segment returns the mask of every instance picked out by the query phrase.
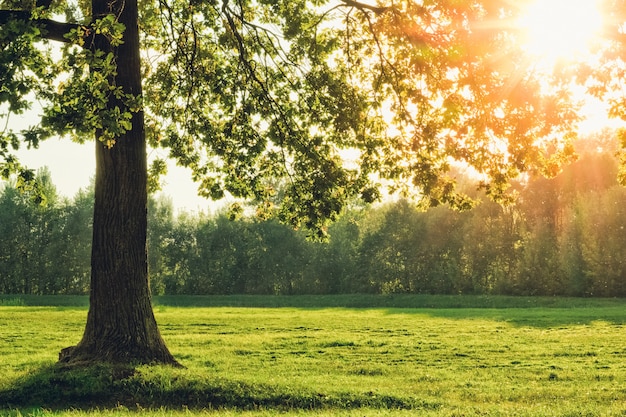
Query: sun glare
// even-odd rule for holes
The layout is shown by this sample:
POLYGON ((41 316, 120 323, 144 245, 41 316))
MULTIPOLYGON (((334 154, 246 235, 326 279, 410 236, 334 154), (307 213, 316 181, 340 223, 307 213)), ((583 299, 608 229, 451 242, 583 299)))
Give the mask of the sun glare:
POLYGON ((519 22, 524 34, 524 47, 528 53, 534 55, 545 65, 553 65, 560 60, 574 60, 585 59, 593 42, 601 29, 602 17, 598 5, 598 0, 532 0, 519 22))

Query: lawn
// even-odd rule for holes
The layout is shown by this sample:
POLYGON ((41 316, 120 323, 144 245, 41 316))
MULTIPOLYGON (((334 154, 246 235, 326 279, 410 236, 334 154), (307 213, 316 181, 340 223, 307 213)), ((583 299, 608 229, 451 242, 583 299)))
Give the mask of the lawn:
POLYGON ((423 298, 414 298, 414 304, 438 306, 408 308, 410 298, 374 302, 376 308, 328 306, 331 299, 299 309, 283 299, 247 300, 244 305, 280 304, 286 307, 220 306, 203 307, 200 298, 174 305, 173 300, 157 302, 155 311, 163 336, 172 352, 186 368, 140 367, 134 371, 103 367, 84 371, 60 371, 53 366, 59 350, 79 341, 87 312, 84 306, 0 306, 0 410, 0 415, 112 415, 119 416, 134 415, 139 411, 157 416, 194 414, 228 416, 237 415, 369 416, 373 415, 432 416, 626 416, 626 302, 621 300, 573 301, 568 309, 566 301, 523 299, 497 299, 499 307, 477 308, 479 299, 432 299, 428 305, 423 298))

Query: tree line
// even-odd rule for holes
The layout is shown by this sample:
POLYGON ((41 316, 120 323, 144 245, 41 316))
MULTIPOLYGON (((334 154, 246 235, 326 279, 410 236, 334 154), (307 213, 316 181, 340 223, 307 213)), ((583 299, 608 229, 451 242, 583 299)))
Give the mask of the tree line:
MULTIPOLYGON (((296 230, 273 219, 245 216, 233 221, 228 211, 214 215, 181 213, 175 216, 172 202, 166 198, 150 199, 148 238, 151 291, 156 294, 274 294, 399 293, 545 295, 626 297, 626 190, 617 184, 618 163, 614 155, 615 146, 596 138, 585 142, 578 161, 568 166, 555 178, 532 177, 516 185, 518 196, 515 203, 503 206, 474 194, 482 202, 472 210, 461 212, 438 206, 424 212, 405 199, 374 206, 354 206, 328 228, 328 242, 310 241, 304 231, 296 230)), ((48 171, 38 172, 48 200, 43 206, 9 183, 5 184, 0 196, 0 292, 7 294, 87 294, 89 289, 93 190, 82 190, 71 199, 58 197, 48 171)))

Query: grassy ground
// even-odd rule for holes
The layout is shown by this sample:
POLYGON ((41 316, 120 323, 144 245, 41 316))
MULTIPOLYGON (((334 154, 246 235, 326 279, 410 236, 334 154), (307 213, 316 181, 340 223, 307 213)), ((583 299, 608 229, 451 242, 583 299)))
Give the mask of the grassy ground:
MULTIPOLYGON (((477 308, 479 298, 400 298, 398 306, 419 305, 415 308, 393 308, 389 299, 378 299, 375 308, 328 307, 330 298, 317 309, 310 300, 306 308, 286 307, 199 307, 200 299, 159 302, 155 310, 166 343, 186 368, 142 367, 133 370, 104 367, 80 371, 61 371, 54 366, 58 350, 79 341, 87 312, 83 306, 32 307, 15 301, 0 307, 0 415, 53 415, 76 416, 88 415, 133 416, 139 411, 152 416, 212 415, 383 416, 626 416, 626 301, 616 300, 508 299, 490 300, 497 308, 477 308)), ((296 300, 253 298, 238 302, 245 305, 289 305, 296 300)), ((354 298, 333 300, 335 304, 365 303, 354 298)), ((222 302, 236 304, 236 297, 222 302)))

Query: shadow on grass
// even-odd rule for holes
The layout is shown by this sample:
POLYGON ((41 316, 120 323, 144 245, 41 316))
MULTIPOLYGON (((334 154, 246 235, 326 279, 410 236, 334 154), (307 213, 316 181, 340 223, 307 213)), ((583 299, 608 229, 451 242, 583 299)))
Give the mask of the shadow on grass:
POLYGON ((300 391, 269 385, 252 385, 240 382, 188 374, 183 370, 160 366, 134 368, 102 364, 86 368, 66 369, 53 365, 45 367, 18 380, 10 387, 0 391, 0 416, 4 410, 43 408, 50 410, 69 410, 116 409, 122 406, 132 409, 155 408, 182 409, 235 409, 244 410, 267 409, 288 410, 301 409, 305 410, 338 408, 343 409, 369 408, 392 409, 438 409, 442 404, 429 403, 413 398, 378 394, 373 392, 328 394, 312 391, 300 391))

